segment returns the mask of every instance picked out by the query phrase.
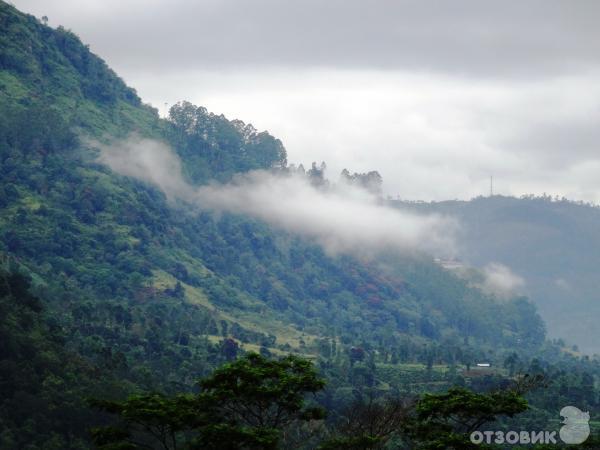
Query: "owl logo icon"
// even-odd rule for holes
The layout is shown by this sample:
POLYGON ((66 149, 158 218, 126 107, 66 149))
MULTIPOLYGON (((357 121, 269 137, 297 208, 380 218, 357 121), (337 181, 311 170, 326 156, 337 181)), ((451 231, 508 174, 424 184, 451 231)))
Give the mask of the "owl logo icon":
POLYGON ((560 412, 560 416, 564 418, 559 434, 562 441, 567 444, 581 444, 589 437, 590 433, 589 421, 590 417, 589 412, 582 412, 579 408, 572 406, 564 406, 560 412))

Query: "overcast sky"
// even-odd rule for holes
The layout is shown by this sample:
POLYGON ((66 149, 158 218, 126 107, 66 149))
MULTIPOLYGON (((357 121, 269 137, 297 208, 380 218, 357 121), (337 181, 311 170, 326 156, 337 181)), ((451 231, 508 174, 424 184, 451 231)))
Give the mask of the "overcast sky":
POLYGON ((185 99, 233 119, 241 119, 282 139, 292 163, 326 160, 332 180, 345 167, 352 171, 378 170, 383 175, 385 192, 409 199, 469 198, 489 192, 489 176, 493 175, 496 194, 546 193, 600 202, 600 1, 525 0, 510 2, 473 1, 245 0, 12 0, 16 7, 39 17, 48 16, 50 25, 72 29, 150 103, 164 112, 166 105, 185 99))

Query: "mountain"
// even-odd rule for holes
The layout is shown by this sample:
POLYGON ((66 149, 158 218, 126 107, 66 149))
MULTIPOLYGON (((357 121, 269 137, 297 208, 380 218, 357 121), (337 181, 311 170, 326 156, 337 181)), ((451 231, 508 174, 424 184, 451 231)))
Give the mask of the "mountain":
MULTIPOLYGON (((386 324, 404 333, 411 329, 424 338, 440 335, 443 328, 465 334, 461 320, 473 322, 474 338, 486 340, 506 335, 508 325, 483 324, 486 318, 469 317, 467 302, 475 301, 491 312, 506 305, 497 304, 421 256, 398 261, 400 273, 388 279, 375 265, 346 256, 330 257, 316 245, 243 216, 184 213, 153 186, 114 173, 96 161, 97 152, 85 142, 91 136, 107 142, 132 132, 169 143, 184 161, 185 172, 191 182, 226 181, 235 174, 254 169, 280 169, 286 166, 286 151, 278 140, 239 121, 232 121, 185 102, 172 108, 169 120, 160 120, 153 109, 142 104, 137 95, 69 31, 52 29, 4 4, 2 10, 4 50, 1 59, 3 120, 3 199, 2 232, 4 251, 18 258, 45 283, 79 292, 77 303, 130 301, 134 299, 153 299, 177 288, 177 294, 211 314, 215 323, 236 321, 243 328, 268 330, 272 334, 292 334, 281 340, 297 348, 301 336, 310 343, 320 336, 357 340, 363 333, 376 334, 372 326, 386 324), (461 303, 465 305, 463 317, 454 312, 461 303), (273 318, 272 327, 264 323, 264 316, 273 318), (333 311, 337 304, 344 304, 346 309, 333 311)), ((214 335, 225 334, 218 324, 214 335)), ((526 332, 512 328, 509 334, 526 332)))
MULTIPOLYGON (((67 29, 53 29, 0 0, 0 250, 2 262, 0 373, 3 397, 0 406, 0 448, 84 448, 89 444, 86 426, 102 424, 106 416, 90 413, 85 397, 123 398, 127 393, 152 390, 170 392, 193 389, 195 381, 243 351, 259 351, 265 355, 299 354, 315 360, 330 384, 321 401, 334 409, 365 388, 388 392, 442 389, 454 383, 476 383, 477 375, 456 371, 459 366, 468 369, 477 361, 489 361, 498 366, 495 376, 507 375, 501 364, 518 348, 520 364, 528 368, 531 358, 543 356, 555 362, 576 357, 545 340, 545 327, 533 304, 522 295, 499 299, 435 263, 432 257, 415 251, 372 258, 347 253, 329 254, 317 243, 243 214, 202 212, 169 197, 155 185, 118 174, 99 161, 98 145, 121 148, 123 142, 144 146, 151 142, 170 147, 180 157, 187 182, 196 185, 230 181, 240 174, 259 169, 284 175, 288 171, 286 149, 278 139, 239 120, 231 120, 183 101, 172 108, 168 119, 163 119, 67 29)), ((592 362, 578 364, 571 385, 592 362)))
POLYGON ((520 289, 536 303, 552 337, 564 339, 588 353, 600 353, 600 334, 596 319, 600 313, 600 280, 597 275, 597 269, 600 265, 600 234, 597 227, 600 222, 600 209, 594 205, 543 196, 542 197, 526 196, 519 198, 499 196, 477 198, 470 201, 449 201, 429 203, 394 202, 397 207, 427 213, 447 214, 457 218, 461 224, 458 257, 467 265, 482 268, 491 263, 500 263, 525 280, 525 285, 520 289))

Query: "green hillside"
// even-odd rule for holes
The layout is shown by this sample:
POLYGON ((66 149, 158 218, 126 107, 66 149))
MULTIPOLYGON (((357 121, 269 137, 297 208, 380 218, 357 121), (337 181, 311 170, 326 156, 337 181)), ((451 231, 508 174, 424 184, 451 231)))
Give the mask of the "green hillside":
MULTIPOLYGON (((179 392, 192 390, 197 379, 245 351, 257 351, 265 355, 301 354, 315 361, 329 385, 320 402, 335 409, 366 388, 382 392, 418 392, 443 389, 456 383, 478 385, 479 375, 468 370, 478 361, 492 361, 494 368, 486 384, 497 382, 518 366, 526 371, 535 355, 553 361, 580 361, 545 340, 544 324, 532 304, 524 297, 496 300, 437 265, 426 255, 390 255, 368 262, 348 255, 328 256, 320 246, 245 216, 191 212, 184 204, 170 201, 157 188, 115 173, 99 162, 91 138, 107 143, 133 134, 166 142, 181 156, 189 182, 227 181, 237 173, 258 169, 286 171, 287 156, 281 141, 238 120, 232 121, 185 102, 172 107, 169 119, 160 119, 153 108, 142 103, 135 93, 70 31, 51 28, 0 0, 0 248, 2 263, 0 372, 2 376, 0 407, 0 448, 86 448, 89 444, 88 426, 104 423, 106 416, 90 412, 85 397, 123 398, 127 393, 145 391, 179 392), (504 367, 504 361, 517 349, 519 362, 504 367)), ((562 378, 573 385, 598 362, 586 361, 562 378)), ((593 386, 589 406, 598 401, 593 386)))
MULTIPOLYGON (((2 234, 5 253, 15 256, 54 289, 58 283, 78 291, 78 303, 131 301, 137 297, 154 298, 179 286, 176 295, 214 315, 215 324, 237 318, 251 330, 266 314, 274 317, 274 332, 295 335, 294 328, 306 335, 305 343, 320 335, 347 340, 371 339, 383 324, 399 335, 407 332, 425 339, 440 337, 445 329, 463 337, 494 343, 528 331, 472 312, 471 302, 490 312, 508 307, 467 288, 462 282, 424 259, 397 260, 398 274, 387 279, 375 264, 363 264, 347 256, 328 258, 320 248, 246 218, 232 215, 186 214, 166 202, 163 194, 144 184, 111 173, 109 169, 94 162, 95 151, 85 146, 85 131, 106 141, 133 131, 141 135, 159 137, 171 144, 182 157, 188 178, 195 183, 229 179, 235 172, 286 167, 286 152, 278 140, 239 121, 231 121, 184 102, 172 108, 170 121, 159 120, 152 108, 142 105, 138 97, 70 32, 60 29, 54 30, 3 5, 5 52, 1 58, 3 78, 17 81, 3 85, 3 196, 2 234), (50 80, 40 91, 39 78, 50 80)), ((536 346, 543 338, 543 332, 530 343, 536 346)))
POLYGON ((153 108, 142 105, 134 89, 130 88, 98 57, 90 52, 74 33, 61 27, 55 30, 46 26, 34 17, 20 13, 3 1, 0 10, 0 78, 1 106, 18 115, 19 108, 46 107, 56 110, 69 125, 95 135, 99 133, 117 134, 138 127, 150 132, 157 124, 157 113, 153 108))

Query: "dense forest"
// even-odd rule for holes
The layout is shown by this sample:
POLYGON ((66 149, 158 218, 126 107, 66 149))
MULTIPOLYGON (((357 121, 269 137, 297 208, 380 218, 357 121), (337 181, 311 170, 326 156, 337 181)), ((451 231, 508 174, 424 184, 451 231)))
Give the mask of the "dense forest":
MULTIPOLYGON (((518 429, 557 429, 561 407, 572 404, 590 412, 598 408, 600 360, 570 351, 561 340, 547 340, 544 324, 531 300, 521 296, 499 299, 435 263, 432 257, 424 254, 388 254, 369 260, 346 254, 331 255, 314 242, 240 214, 196 211, 170 199, 155 186, 114 172, 98 161, 97 141, 106 145, 129 136, 152 138, 172 147, 182 160, 185 177, 194 185, 228 181, 238 174, 258 169, 281 173, 299 170, 288 165, 284 144, 268 133, 186 102, 175 104, 164 120, 69 30, 51 28, 0 0, 0 253, 2 262, 0 290, 0 448, 57 449, 107 448, 280 448, 465 448, 467 433, 495 420, 518 429), (276 396, 247 388, 232 396, 228 376, 256 376, 255 371, 270 371, 276 396), (285 420, 258 424, 238 415, 245 401, 270 411, 281 406, 285 420), (372 424, 359 422, 367 416, 395 425, 375 432, 372 424), (456 427, 451 417, 468 415, 470 427, 456 427), (439 410, 449 399, 467 410, 439 410), (138 428, 160 430, 158 442, 138 428), (276 384, 290 381, 290 370, 302 379, 296 384, 276 384), (230 447, 210 447, 231 438, 230 447), (518 387, 526 380, 537 380, 526 389, 518 387), (355 423, 360 434, 342 424, 355 423)), ((382 182, 377 172, 358 174, 342 173, 348 181, 378 194, 382 182)), ((315 164, 305 175, 325 190, 324 168, 315 164)))

